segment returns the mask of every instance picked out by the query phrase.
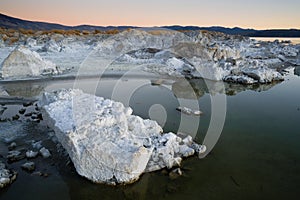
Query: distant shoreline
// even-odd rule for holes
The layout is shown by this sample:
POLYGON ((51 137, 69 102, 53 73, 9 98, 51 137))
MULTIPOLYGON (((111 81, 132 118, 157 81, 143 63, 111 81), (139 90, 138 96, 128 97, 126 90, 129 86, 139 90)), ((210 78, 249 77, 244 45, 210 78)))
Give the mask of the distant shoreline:
MULTIPOLYGON (((137 29, 141 28, 142 29, 147 27, 129 26, 98 26, 88 25, 68 26, 59 24, 43 22, 39 22, 31 21, 20 19, 5 15, 0 13, 0 28, 9 29, 13 29, 17 30, 22 29, 38 31, 60 30, 93 31, 116 31, 114 32, 123 31, 129 29, 137 29)), ((238 27, 230 28, 218 26, 204 27, 195 26, 191 26, 171 25, 172 26, 149 27, 148 28, 168 29, 176 31, 183 31, 181 32, 190 31, 197 31, 201 30, 219 32, 231 35, 239 35, 249 37, 282 37, 295 38, 300 37, 300 29, 271 29, 265 30, 245 29, 238 27)))
POLYGON ((290 43, 295 45, 300 44, 300 37, 250 37, 248 38, 262 41, 267 41, 265 42, 269 41, 272 42, 276 40, 279 40, 280 42, 283 41, 290 41, 290 43))

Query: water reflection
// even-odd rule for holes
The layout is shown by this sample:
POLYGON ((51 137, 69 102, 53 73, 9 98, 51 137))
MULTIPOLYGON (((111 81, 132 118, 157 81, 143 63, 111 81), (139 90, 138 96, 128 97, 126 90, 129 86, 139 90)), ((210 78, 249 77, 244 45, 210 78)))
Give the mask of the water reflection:
POLYGON ((298 67, 295 67, 295 75, 296 75, 300 76, 300 66, 296 66, 298 67))
MULTIPOLYGON (((62 163, 60 168, 52 167, 50 177, 46 179, 29 175, 24 173, 17 180, 5 193, 0 193, 1 199, 15 199, 29 196, 33 199, 40 199, 45 197, 53 198, 54 191, 57 199, 180 199, 188 197, 192 199, 216 197, 229 198, 239 197, 248 199, 265 198, 291 196, 296 198, 297 185, 299 185, 299 121, 300 113, 299 76, 283 83, 271 90, 278 83, 246 86, 225 83, 222 90, 222 82, 206 81, 202 79, 195 79, 191 80, 179 79, 163 82, 159 85, 151 85, 151 81, 139 87, 130 99, 130 105, 135 112, 149 117, 146 108, 150 109, 152 105, 159 103, 166 107, 168 118, 165 126, 176 132, 177 127, 171 124, 180 120, 180 113, 175 110, 179 98, 185 99, 187 103, 198 100, 201 108, 206 113, 201 118, 197 137, 205 132, 210 119, 210 109, 209 90, 215 95, 224 94, 233 96, 228 99, 228 110, 227 121, 220 141, 214 149, 212 154, 205 159, 192 158, 184 161, 182 168, 185 175, 177 180, 170 180, 168 173, 159 172, 144 174, 138 182, 133 185, 113 187, 91 183, 78 175, 72 166, 66 166, 66 158, 62 157, 59 161, 56 157, 52 163, 62 163), (282 185, 286 185, 286 190, 282 190, 282 185), (238 188, 232 179, 238 183, 238 188)), ((15 96, 30 95, 36 95, 45 89, 73 88, 72 80, 62 82, 49 81, 42 84, 33 82, 27 85, 26 93, 19 89, 13 90, 14 87, 22 88, 24 83, 4 84, 15 96)), ((116 80, 104 80, 105 84, 97 89, 97 95, 109 96, 116 80)), ((125 94, 129 84, 138 84, 134 78, 123 82, 119 85, 125 94)), ((81 80, 81 89, 89 92, 89 84, 97 80, 81 80)), ((198 118, 188 116, 184 116, 188 131, 189 124, 197 123, 198 118)), ((24 132, 22 127, 20 133, 42 133, 43 131, 34 129, 24 132)), ((39 169, 48 169, 48 166, 38 165, 39 169)), ((54 146, 52 155, 56 155, 54 146)), ((16 125, 12 131, 17 131, 16 125)))
POLYGON ((25 81, 19 81, 21 82, 6 83, 2 85, 2 88, 11 96, 28 97, 32 97, 39 96, 44 90, 47 85, 47 82, 43 82, 25 81))
POLYGON ((244 91, 252 90, 253 91, 259 92, 266 91, 270 89, 276 85, 280 83, 279 82, 275 82, 268 84, 258 84, 246 85, 226 83, 218 81, 214 81, 202 79, 193 79, 189 80, 185 79, 177 79, 172 85, 172 90, 174 94, 177 98, 192 99, 199 99, 206 94, 214 95, 219 94, 225 94, 229 96, 233 96, 244 91))
POLYGON ((235 84, 225 83, 225 85, 226 95, 231 96, 237 95, 237 94, 242 92, 245 91, 250 91, 248 90, 259 92, 267 91, 273 87, 278 84, 280 84, 280 82, 273 82, 271 83, 266 84, 262 84, 244 85, 235 84))

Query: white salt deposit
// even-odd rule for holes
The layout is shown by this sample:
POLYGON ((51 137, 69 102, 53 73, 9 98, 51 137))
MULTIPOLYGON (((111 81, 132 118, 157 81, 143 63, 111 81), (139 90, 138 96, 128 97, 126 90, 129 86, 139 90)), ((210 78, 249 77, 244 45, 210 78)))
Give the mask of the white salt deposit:
POLYGON ((155 121, 149 120, 145 120, 132 114, 132 109, 125 107, 121 103, 84 93, 79 90, 62 90, 51 93, 45 93, 40 103, 44 114, 44 118, 54 130, 58 139, 67 151, 78 173, 94 182, 98 182, 111 184, 122 183, 131 183, 138 179, 143 172, 158 170, 165 167, 172 168, 170 167, 180 165, 182 158, 195 154, 195 150, 190 146, 183 143, 181 138, 172 133, 162 134, 162 128, 155 121))
MULTIPOLYGON (((187 33, 181 33, 176 31, 164 30, 151 30, 149 31, 137 29, 139 30, 128 30, 115 35, 97 35, 83 36, 55 34, 51 35, 41 35, 27 38, 18 44, 23 43, 33 51, 38 51, 43 59, 49 60, 59 66, 62 70, 70 75, 96 75, 100 74, 104 71, 111 71, 142 70, 161 75, 167 75, 172 77, 185 76, 189 78, 197 77, 201 77, 212 80, 233 82, 249 84, 256 83, 266 83, 276 80, 282 80, 282 69, 295 65, 299 65, 299 46, 291 44, 285 44, 277 42, 266 42, 251 40, 246 38, 213 32, 192 31, 187 33), (231 73, 236 68, 246 73, 240 74, 231 73), (273 69, 278 69, 278 73, 273 69), (259 69, 263 66, 263 70, 259 69)), ((31 77, 49 74, 50 75, 57 74, 57 71, 53 65, 46 61, 40 62, 41 58, 36 59, 37 54, 28 56, 25 50, 19 50, 18 55, 17 52, 0 40, 0 62, 7 58, 0 72, 3 78, 17 79, 25 77, 31 77), (12 52, 8 58, 5 57, 12 52)))
POLYGON ((3 62, 1 65, 0 71, 2 78, 17 78, 34 77, 44 75, 51 75, 58 74, 58 71, 56 65, 49 61, 43 60, 39 55, 39 54, 28 49, 24 46, 19 46, 15 48, 15 49, 3 62))

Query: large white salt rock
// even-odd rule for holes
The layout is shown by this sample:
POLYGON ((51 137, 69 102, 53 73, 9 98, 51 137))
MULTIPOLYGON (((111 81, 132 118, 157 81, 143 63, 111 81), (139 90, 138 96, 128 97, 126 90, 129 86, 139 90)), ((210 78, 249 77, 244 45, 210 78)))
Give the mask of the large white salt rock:
POLYGON ((43 75, 51 75, 58 74, 58 70, 56 66, 56 65, 49 61, 47 61, 41 58, 39 54, 30 50, 24 46, 21 45, 16 47, 3 62, 0 67, 0 71, 2 78, 16 78, 35 77, 43 75))
POLYGON ((122 183, 131 183, 138 179, 141 174, 145 171, 151 171, 180 164, 181 156, 188 156, 194 154, 194 150, 187 145, 180 143, 181 139, 172 133, 162 135, 162 128, 155 121, 149 120, 145 120, 132 114, 132 109, 124 107, 121 103, 84 93, 79 90, 73 89, 65 90, 66 89, 44 94, 40 104, 44 113, 43 117, 51 128, 53 128, 59 141, 67 151, 78 173, 83 176, 94 182, 111 184, 122 183))

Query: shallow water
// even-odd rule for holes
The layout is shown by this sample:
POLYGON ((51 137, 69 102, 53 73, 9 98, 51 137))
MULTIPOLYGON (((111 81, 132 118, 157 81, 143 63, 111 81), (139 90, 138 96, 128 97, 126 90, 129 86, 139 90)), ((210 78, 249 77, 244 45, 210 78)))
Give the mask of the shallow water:
MULTIPOLYGON (((132 107, 135 114, 156 120, 164 127, 164 131, 180 131, 188 133, 201 143, 206 137, 213 114, 222 115, 224 110, 212 108, 212 102, 216 99, 226 100, 217 105, 227 105, 224 127, 219 138, 216 136, 217 143, 203 160, 193 157, 183 161, 182 168, 184 175, 174 180, 170 179, 166 171, 144 174, 139 181, 131 185, 114 187, 94 184, 78 176, 71 165, 66 165, 69 159, 61 153, 57 153, 56 144, 49 140, 49 131, 42 123, 24 122, 0 122, 0 134, 4 135, 3 128, 12 126, 21 128, 22 137, 17 138, 17 144, 26 146, 29 140, 44 140, 43 144, 52 152, 53 158, 44 160, 38 157, 37 164, 37 170, 48 173, 49 177, 39 177, 22 171, 19 165, 25 161, 18 162, 8 166, 19 172, 17 180, 10 186, 0 192, 0 199, 72 199, 181 199, 185 198, 194 199, 296 199, 300 194, 298 189, 300 185, 300 91, 300 78, 296 76, 290 76, 286 81, 276 84, 245 87, 233 84, 225 84, 218 82, 205 81, 201 79, 191 80, 180 79, 170 80, 153 80, 145 78, 103 78, 98 83, 98 79, 82 79, 75 82, 71 80, 66 80, 42 82, 32 82, 6 83, 1 86, 11 94, 32 97, 38 96, 41 92, 61 88, 80 88, 87 92, 117 100, 132 107), (175 110, 178 105, 182 105, 203 111, 202 117, 184 115, 175 110)), ((6 144, 2 141, 0 145, 0 154, 5 155, 7 151, 6 144)))
POLYGON ((272 42, 276 40, 283 41, 291 41, 292 44, 300 44, 300 38, 298 37, 299 38, 295 37, 297 38, 285 37, 251 37, 251 39, 253 39, 263 41, 268 41, 272 42))

